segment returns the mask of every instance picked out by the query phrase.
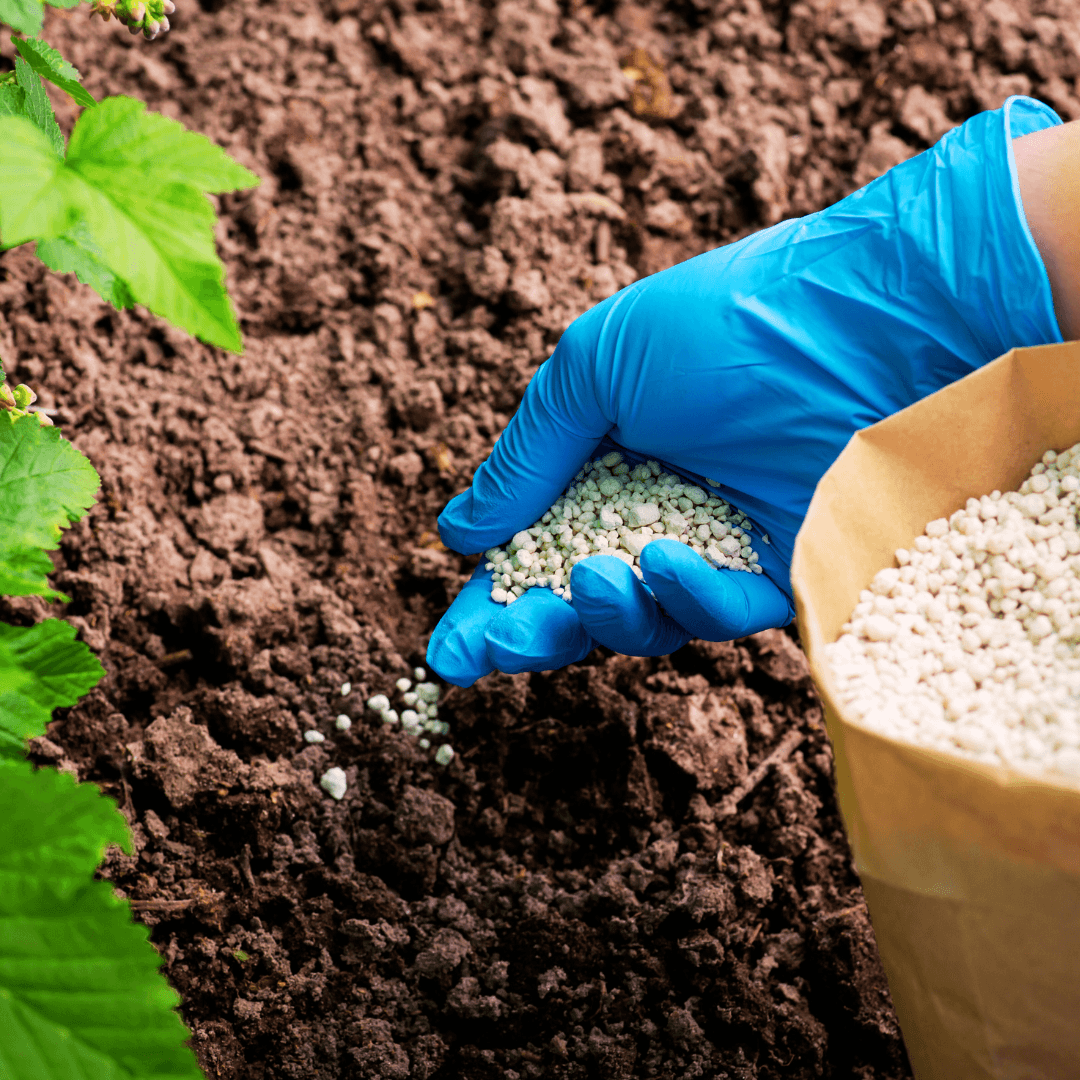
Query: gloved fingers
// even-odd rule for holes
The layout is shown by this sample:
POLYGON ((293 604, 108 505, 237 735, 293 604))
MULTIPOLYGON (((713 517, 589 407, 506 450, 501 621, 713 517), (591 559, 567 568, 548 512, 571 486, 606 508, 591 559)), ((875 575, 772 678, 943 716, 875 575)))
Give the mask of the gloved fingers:
POLYGON ((592 650, 594 643, 570 605, 545 588, 531 589, 497 615, 488 625, 485 635, 488 656, 495 669, 510 674, 526 671, 544 671, 557 669, 581 660, 592 650))
POLYGON ((490 599, 491 577, 480 565, 433 631, 427 651, 427 666, 444 680, 458 686, 470 686, 479 678, 496 670, 511 673, 529 670, 552 670, 583 659, 594 645, 570 606, 546 589, 533 589, 506 608, 490 599))
POLYGON ((642 551, 641 564, 644 578, 665 610, 694 637, 716 641, 726 641, 790 622, 793 612, 789 599, 767 576, 716 568, 687 546, 674 541, 659 540, 650 544, 642 551))
POLYGON ((438 519, 440 536, 449 549, 473 554, 507 542, 515 532, 533 526, 561 495, 611 426, 592 396, 588 355, 575 356, 569 330, 555 353, 538 371, 528 386, 520 406, 495 445, 492 455, 478 468, 470 489, 451 500, 438 519))
POLYGON ((426 658, 428 668, 438 674, 444 681, 460 686, 469 686, 479 678, 495 669, 488 655, 484 634, 488 624, 498 613, 499 606, 490 597, 491 586, 490 575, 481 563, 438 623, 429 641, 426 658))
POLYGON ((656 601, 626 563, 612 556, 597 555, 575 564, 570 576, 572 605, 586 631, 599 643, 620 653, 636 656, 653 656, 666 655, 678 649, 692 636, 673 619, 663 614, 656 601))

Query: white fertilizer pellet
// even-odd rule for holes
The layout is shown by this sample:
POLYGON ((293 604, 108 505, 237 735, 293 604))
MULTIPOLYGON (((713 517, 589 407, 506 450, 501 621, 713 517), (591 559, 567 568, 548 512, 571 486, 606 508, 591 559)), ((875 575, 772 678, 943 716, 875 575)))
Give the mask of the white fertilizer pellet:
POLYGON ((901 740, 1032 773, 1052 772, 1080 779, 1080 443, 1059 454, 1049 450, 1017 491, 969 499, 964 509, 930 523, 909 549, 896 551, 896 566, 878 572, 827 654, 842 706, 865 726, 901 740))
POLYGON ((340 690, 341 696, 348 696, 351 692, 351 682, 345 682, 341 685, 340 690))
POLYGON ((310 744, 318 744, 325 741, 325 737, 321 732, 312 729, 304 732, 304 740, 310 744))
POLYGON ((349 731, 352 725, 352 719, 347 715, 341 714, 336 717, 335 724, 336 728, 340 731, 346 732, 349 731))
POLYGON ((336 800, 342 799, 347 789, 347 779, 343 770, 338 767, 332 767, 320 778, 320 785, 328 794, 336 800))
POLYGON ((509 605, 533 587, 545 587, 570 601, 570 571, 576 563, 593 555, 604 554, 623 560, 641 579, 640 554, 647 544, 661 537, 685 543, 718 567, 762 574, 750 537, 752 526, 745 516, 724 501, 662 469, 655 460, 631 467, 616 450, 582 468, 567 491, 533 527, 517 533, 505 547, 487 550, 485 569, 492 575, 491 599, 509 605))
POLYGON ((455 752, 449 744, 443 744, 437 750, 435 756, 436 763, 442 766, 448 766, 455 756, 455 752))
MULTIPOLYGON (((438 703, 440 688, 438 683, 427 681, 427 671, 420 666, 413 669, 416 682, 404 677, 395 680, 395 696, 402 704, 401 712, 391 706, 391 698, 384 694, 376 694, 367 699, 367 707, 380 716, 384 725, 392 726, 400 723, 402 732, 417 739, 419 747, 430 750, 431 744, 429 736, 447 736, 450 730, 449 724, 438 719, 438 703)), ((335 723, 339 731, 349 731, 353 721, 343 713, 337 717, 335 723)), ((453 750, 447 747, 447 751, 453 756, 453 750)), ((436 750, 436 759, 441 750, 436 750)))
POLYGON ((435 704, 439 696, 439 688, 437 684, 429 682, 421 682, 416 685, 415 689, 419 701, 429 704, 435 704))

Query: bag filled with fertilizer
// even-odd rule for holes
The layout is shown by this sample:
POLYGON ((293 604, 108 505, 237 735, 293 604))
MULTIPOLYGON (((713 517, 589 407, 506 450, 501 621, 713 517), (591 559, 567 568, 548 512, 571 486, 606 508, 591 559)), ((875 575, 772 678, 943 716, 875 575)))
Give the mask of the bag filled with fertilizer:
POLYGON ((984 368, 854 436, 818 485, 795 546, 792 574, 800 632, 824 705, 834 750, 840 804, 909 1055, 917 1080, 1073 1080, 1080 1075, 1080 768, 1076 734, 1080 716, 1080 626, 1071 610, 1080 598, 1074 478, 1080 466, 1080 342, 1013 350, 984 368))

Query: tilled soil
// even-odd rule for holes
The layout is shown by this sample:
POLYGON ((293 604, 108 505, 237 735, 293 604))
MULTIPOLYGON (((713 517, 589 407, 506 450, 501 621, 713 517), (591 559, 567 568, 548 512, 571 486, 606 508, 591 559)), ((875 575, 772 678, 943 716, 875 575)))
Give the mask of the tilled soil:
MULTIPOLYGON (((152 45, 51 8, 45 35, 81 68, 94 95, 127 92, 213 138, 264 178, 255 192, 221 198, 219 239, 248 347, 243 359, 206 348, 141 312, 115 313, 72 279, 49 275, 22 249, 0 256, 0 354, 17 380, 30 382, 103 475, 102 503, 64 539, 55 582, 73 598, 66 611, 109 671, 102 685, 36 743, 35 757, 100 783, 133 823, 137 854, 110 856, 104 870, 151 929, 210 1078, 354 1078, 907 1077, 909 1071, 832 795, 831 756, 803 657, 789 634, 774 630, 734 644, 696 644, 652 662, 603 654, 556 674, 492 677, 441 698, 457 758, 445 769, 413 737, 381 725, 362 704, 421 663, 428 634, 473 563, 440 547, 434 518, 489 450, 531 375, 575 315, 637 277, 776 221, 823 207, 1011 93, 1036 93, 1068 118, 1079 116, 1080 16, 1068 0, 693 2, 589 6, 552 0, 326 1, 182 0, 171 33, 152 45), (349 792, 336 803, 316 783, 330 764, 346 769, 349 792), (355 721, 347 734, 332 725, 342 711, 355 721)), ((5 605, 16 622, 43 618, 46 605, 30 599, 5 605)))

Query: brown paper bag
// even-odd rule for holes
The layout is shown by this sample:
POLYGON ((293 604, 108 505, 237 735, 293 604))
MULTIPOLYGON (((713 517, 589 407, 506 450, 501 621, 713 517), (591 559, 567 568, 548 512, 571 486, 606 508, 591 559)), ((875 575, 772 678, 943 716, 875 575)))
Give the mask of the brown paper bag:
POLYGON ((866 730, 844 716, 833 693, 822 647, 833 640, 877 570, 894 564, 893 551, 910 545, 928 522, 963 507, 968 497, 1017 488, 1046 449, 1062 450, 1080 441, 1080 341, 1012 351, 969 376, 854 436, 819 484, 795 545, 792 573, 800 633, 824 704, 834 750, 840 804, 915 1076, 921 1080, 1076 1080, 1080 1077, 1080 786, 1061 780, 1042 780, 901 743, 866 730))

